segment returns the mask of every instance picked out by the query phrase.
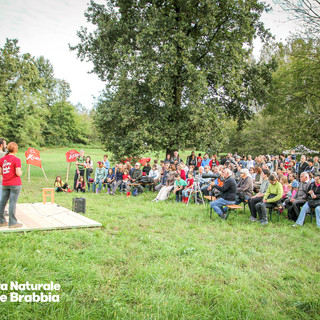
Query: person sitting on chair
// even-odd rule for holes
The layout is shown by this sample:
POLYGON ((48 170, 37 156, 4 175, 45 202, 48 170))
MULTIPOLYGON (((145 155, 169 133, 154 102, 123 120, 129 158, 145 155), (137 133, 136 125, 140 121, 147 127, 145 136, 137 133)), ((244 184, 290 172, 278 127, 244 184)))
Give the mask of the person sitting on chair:
POLYGON ((224 182, 222 187, 219 186, 215 184, 212 186, 219 191, 220 191, 220 198, 216 200, 211 202, 210 205, 215 212, 219 215, 221 219, 226 219, 227 215, 227 208, 224 206, 235 204, 237 189, 236 180, 232 177, 232 173, 230 169, 226 168, 223 171, 224 182))
POLYGON ((240 172, 240 180, 238 184, 237 185, 237 195, 236 204, 238 204, 244 201, 244 200, 248 200, 253 194, 253 182, 250 174, 248 169, 241 169, 240 172))
POLYGON ((269 181, 270 171, 267 169, 263 169, 261 174, 262 178, 262 182, 260 186, 259 193, 258 193, 254 196, 253 196, 249 199, 248 200, 248 204, 251 214, 249 220, 253 222, 257 221, 257 217, 256 204, 262 201, 263 199, 263 197, 267 190, 269 185, 269 181))
POLYGON ((318 228, 320 228, 320 173, 319 173, 314 176, 314 182, 311 183, 308 188, 308 196, 307 201, 303 206, 301 210, 298 218, 296 222, 293 226, 293 227, 302 226, 304 222, 306 214, 311 208, 315 208, 316 218, 316 223, 318 228))
MULTIPOLYGON (((293 197, 290 198, 285 200, 285 206, 287 209, 288 214, 288 218, 289 220, 296 221, 299 215, 300 210, 302 206, 306 203, 308 195, 308 189, 311 181, 309 179, 309 175, 307 172, 303 172, 300 177, 300 181, 297 192, 295 193, 293 197)), ((299 183, 296 180, 291 183, 293 184, 294 182, 297 184, 299 183)))
POLYGON ((283 189, 282 185, 277 179, 276 175, 274 174, 273 174, 269 176, 269 185, 267 190, 263 198, 263 201, 256 204, 256 209, 259 215, 261 225, 267 225, 268 223, 268 215, 267 208, 272 208, 279 204, 281 200, 283 193, 283 189))
POLYGON ((163 186, 161 188, 156 198, 153 200, 151 201, 156 201, 156 202, 160 201, 165 200, 167 199, 170 193, 174 186, 175 178, 176 168, 174 164, 171 164, 169 168, 170 171, 168 173, 166 179, 166 184, 163 186))

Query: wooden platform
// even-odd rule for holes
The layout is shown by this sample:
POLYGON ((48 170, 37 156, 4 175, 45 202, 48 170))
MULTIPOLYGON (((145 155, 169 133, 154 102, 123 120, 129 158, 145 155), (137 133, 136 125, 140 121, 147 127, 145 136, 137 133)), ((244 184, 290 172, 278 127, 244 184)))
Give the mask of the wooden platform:
MULTIPOLYGON (((46 203, 47 204, 39 203, 25 203, 23 204, 17 204, 16 211, 16 216, 19 223, 23 223, 23 227, 19 228, 0 227, 0 232, 20 232, 38 230, 69 229, 70 228, 102 227, 102 224, 56 204, 46 203)), ((7 223, 10 217, 6 216, 7 223)))

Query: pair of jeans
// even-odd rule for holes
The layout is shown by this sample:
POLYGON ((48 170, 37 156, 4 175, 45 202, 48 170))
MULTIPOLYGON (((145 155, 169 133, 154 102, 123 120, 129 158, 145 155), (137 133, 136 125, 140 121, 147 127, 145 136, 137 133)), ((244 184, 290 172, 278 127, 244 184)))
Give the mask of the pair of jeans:
POLYGON ((257 213, 256 204, 261 202, 263 200, 263 196, 259 197, 257 197, 248 199, 248 204, 251 214, 254 218, 257 218, 257 213))
POLYGON ((80 176, 84 177, 85 173, 85 169, 79 169, 79 175, 78 175, 77 170, 75 171, 74 182, 74 189, 76 189, 78 178, 79 180, 79 176, 80 176))
POLYGON ((293 220, 291 221, 296 221, 299 215, 300 210, 302 206, 306 203, 306 200, 296 200, 293 202, 290 201, 290 199, 286 199, 288 200, 285 200, 285 206, 287 209, 288 215, 288 219, 293 220))
POLYGON ((22 185, 17 185, 19 186, 2 186, 2 194, 0 202, 0 223, 5 223, 6 221, 4 217, 4 213, 5 207, 8 201, 9 200, 10 200, 9 205, 9 226, 15 225, 18 223, 15 216, 16 210, 16 205, 21 191, 22 185))
MULTIPOLYGON (((302 226, 304 222, 306 215, 306 214, 310 209, 310 208, 307 201, 303 206, 301 210, 298 218, 296 222, 296 224, 300 225, 302 226)), ((317 227, 319 227, 320 229, 320 206, 317 206, 315 209, 316 217, 316 221, 317 227)))
POLYGON ((211 202, 210 205, 215 212, 220 216, 227 211, 226 205, 230 205, 235 204, 235 201, 232 201, 226 200, 220 197, 220 198, 216 200, 211 202))
POLYGON ((97 192, 96 191, 96 185, 99 185, 99 191, 100 193, 102 189, 102 185, 104 182, 104 180, 97 179, 94 183, 93 181, 93 193, 97 192))
POLYGON ((268 211, 267 209, 275 207, 277 204, 278 206, 278 202, 264 203, 266 202, 261 202, 256 204, 256 209, 258 213, 260 222, 261 221, 268 221, 268 211))

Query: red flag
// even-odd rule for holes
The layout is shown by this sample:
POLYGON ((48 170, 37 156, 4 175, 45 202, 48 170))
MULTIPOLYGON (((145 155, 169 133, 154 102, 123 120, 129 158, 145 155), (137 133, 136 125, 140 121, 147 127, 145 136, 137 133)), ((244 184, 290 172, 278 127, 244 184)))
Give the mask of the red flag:
POLYGON ((39 150, 37 150, 33 148, 28 148, 28 149, 25 153, 26 159, 26 163, 32 165, 37 166, 41 168, 42 166, 41 161, 40 154, 39 150))
POLYGON ((66 161, 69 162, 76 162, 76 158, 81 154, 77 151, 78 150, 73 149, 69 150, 65 155, 66 157, 66 161))

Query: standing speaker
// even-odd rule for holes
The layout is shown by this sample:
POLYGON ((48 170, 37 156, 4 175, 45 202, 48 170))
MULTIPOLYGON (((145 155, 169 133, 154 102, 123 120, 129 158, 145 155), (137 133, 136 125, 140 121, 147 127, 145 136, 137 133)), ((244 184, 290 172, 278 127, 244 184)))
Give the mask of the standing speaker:
POLYGON ((84 198, 73 198, 72 211, 76 212, 77 213, 85 213, 86 211, 86 199, 84 198))

